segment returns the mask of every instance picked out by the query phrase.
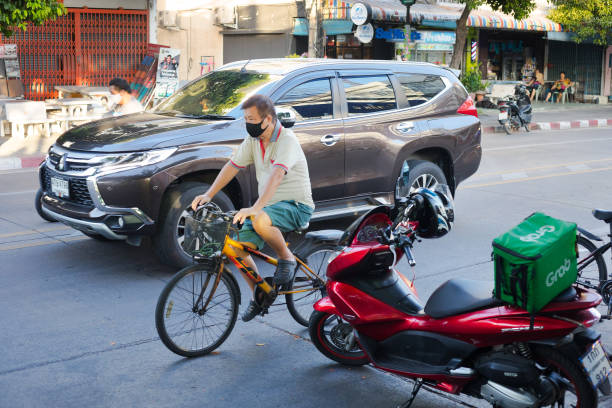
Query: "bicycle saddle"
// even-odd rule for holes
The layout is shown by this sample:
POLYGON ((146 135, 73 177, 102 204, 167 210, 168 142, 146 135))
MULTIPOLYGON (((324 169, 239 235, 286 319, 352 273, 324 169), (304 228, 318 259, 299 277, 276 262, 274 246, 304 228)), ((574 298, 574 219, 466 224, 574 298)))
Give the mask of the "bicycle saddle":
POLYGON ((612 211, 597 209, 596 209, 592 211, 593 215, 596 219, 601 220, 607 223, 611 223, 612 221, 612 211))

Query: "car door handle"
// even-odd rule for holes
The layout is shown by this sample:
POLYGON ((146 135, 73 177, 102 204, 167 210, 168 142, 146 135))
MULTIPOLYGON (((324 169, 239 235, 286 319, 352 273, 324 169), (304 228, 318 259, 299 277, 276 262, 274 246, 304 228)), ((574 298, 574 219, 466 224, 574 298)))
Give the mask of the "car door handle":
POLYGON ((341 136, 337 135, 327 134, 320 139, 321 143, 326 146, 332 146, 336 144, 341 138, 341 136))
POLYGON ((397 130, 401 132, 407 132, 414 129, 415 127, 414 123, 412 122, 400 122, 396 127, 397 130))

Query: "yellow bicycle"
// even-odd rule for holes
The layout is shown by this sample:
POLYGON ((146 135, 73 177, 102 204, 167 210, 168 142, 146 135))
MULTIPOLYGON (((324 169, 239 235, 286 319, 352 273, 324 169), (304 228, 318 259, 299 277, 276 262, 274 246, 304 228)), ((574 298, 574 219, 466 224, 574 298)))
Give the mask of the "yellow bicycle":
POLYGON ((239 232, 232 226, 233 212, 223 212, 213 203, 208 203, 186 219, 183 248, 193 256, 194 264, 177 272, 165 286, 158 299, 155 315, 156 327, 161 340, 174 353, 187 357, 195 357, 207 354, 219 347, 228 337, 236 322, 241 295, 237 280, 227 267, 230 262, 255 283, 254 298, 265 314, 280 294, 284 295, 287 307, 292 317, 300 324, 307 327, 313 304, 325 295, 325 273, 328 264, 336 253, 338 236, 337 232, 325 231, 306 234, 306 238, 299 247, 293 250, 297 263, 294 277, 290 283, 280 288, 275 286, 272 277, 263 278, 245 263, 235 250, 242 250, 272 265, 277 265, 277 260, 235 239, 239 232))

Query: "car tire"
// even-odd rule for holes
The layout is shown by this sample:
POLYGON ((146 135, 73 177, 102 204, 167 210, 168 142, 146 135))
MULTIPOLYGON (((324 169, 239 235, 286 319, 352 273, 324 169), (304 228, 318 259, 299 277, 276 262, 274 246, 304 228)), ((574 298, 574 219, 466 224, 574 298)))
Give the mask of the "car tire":
POLYGON ((49 222, 56 222, 58 221, 54 219, 47 215, 42 209, 42 196, 43 194, 42 189, 38 189, 38 190, 35 197, 35 208, 39 216, 45 220, 49 222))
POLYGON ((422 160, 413 160, 409 162, 410 171, 409 178, 410 191, 412 191, 420 187, 433 188, 437 184, 447 184, 446 178, 442 170, 435 164, 431 162, 422 160))
MULTIPOLYGON (((183 182, 167 192, 161 207, 158 224, 158 229, 153 240, 153 248, 160 261, 165 264, 179 268, 183 268, 193 263, 191 256, 184 252, 179 241, 180 222, 186 210, 190 207, 193 200, 196 196, 204 193, 209 187, 207 183, 189 182, 183 182)), ((228 196, 222 191, 217 193, 212 201, 218 205, 224 211, 234 210, 234 205, 228 196)))

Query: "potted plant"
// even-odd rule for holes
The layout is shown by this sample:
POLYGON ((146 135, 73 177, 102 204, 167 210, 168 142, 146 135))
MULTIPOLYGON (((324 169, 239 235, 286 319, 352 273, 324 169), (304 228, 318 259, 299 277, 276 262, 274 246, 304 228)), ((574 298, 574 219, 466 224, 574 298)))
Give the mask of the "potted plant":
POLYGON ((465 71, 462 76, 461 81, 467 90, 473 98, 477 101, 482 101, 485 94, 485 90, 489 83, 482 81, 482 77, 479 62, 474 64, 468 64, 465 71))

